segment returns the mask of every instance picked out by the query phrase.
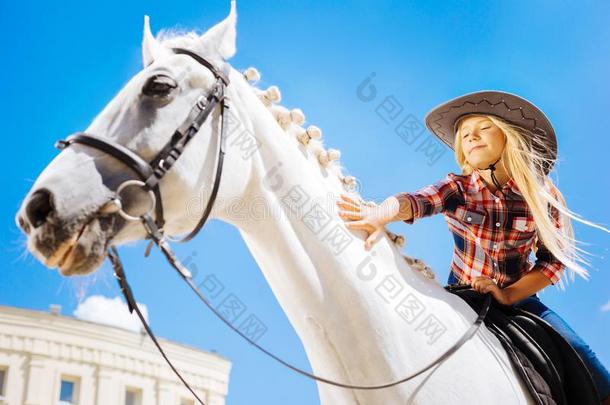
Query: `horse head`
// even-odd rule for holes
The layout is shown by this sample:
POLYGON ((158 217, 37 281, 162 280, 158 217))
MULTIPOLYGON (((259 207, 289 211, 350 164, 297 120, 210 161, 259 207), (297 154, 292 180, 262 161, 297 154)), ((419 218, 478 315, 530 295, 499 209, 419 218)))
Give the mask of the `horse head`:
MULTIPOLYGON (((46 266, 59 268, 62 275, 87 274, 97 269, 105 257, 108 246, 146 238, 145 229, 136 221, 130 221, 110 210, 109 202, 116 198, 117 187, 136 176, 132 169, 121 160, 89 145, 76 143, 55 157, 40 174, 25 198, 16 216, 17 224, 27 236, 27 245, 30 252, 46 266)), ((216 71, 230 74, 231 68, 227 61, 236 53, 236 14, 234 0, 228 17, 202 34, 175 35, 165 32, 156 38, 151 32, 148 17, 145 15, 142 47, 143 69, 134 75, 95 118, 84 132, 126 148, 148 163, 161 151, 201 97, 211 92, 217 80, 212 70, 187 54, 173 52, 177 48, 187 49, 211 64, 216 71)), ((202 183, 212 178, 220 114, 217 108, 203 124, 178 161, 161 181, 159 187, 163 208, 166 233, 177 234, 189 231, 198 220, 187 208, 190 201, 201 193, 202 183)), ((148 211, 156 203, 142 187, 126 187, 121 195, 122 210, 136 216, 148 211)), ((236 176, 223 187, 227 195, 239 194, 239 189, 244 187, 236 176)))

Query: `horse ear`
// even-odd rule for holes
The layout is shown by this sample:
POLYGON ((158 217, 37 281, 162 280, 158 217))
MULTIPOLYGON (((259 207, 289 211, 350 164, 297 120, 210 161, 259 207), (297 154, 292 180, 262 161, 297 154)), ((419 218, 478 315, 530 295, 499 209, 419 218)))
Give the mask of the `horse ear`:
POLYGON ((150 29, 149 20, 149 16, 145 14, 144 19, 144 26, 142 48, 142 53, 144 68, 154 62, 155 57, 159 56, 159 50, 160 46, 158 42, 153 35, 150 29))
POLYGON ((200 37, 200 41, 205 45, 216 49, 221 57, 226 60, 232 57, 236 51, 236 4, 235 0, 231 0, 231 6, 229 15, 221 22, 212 27, 204 34, 200 37))

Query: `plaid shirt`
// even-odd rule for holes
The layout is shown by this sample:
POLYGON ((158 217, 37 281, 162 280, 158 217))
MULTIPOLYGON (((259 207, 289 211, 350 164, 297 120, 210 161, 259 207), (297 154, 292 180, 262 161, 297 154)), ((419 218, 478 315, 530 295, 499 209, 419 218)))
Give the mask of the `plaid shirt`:
MULTIPOLYGON (((450 173, 442 180, 412 193, 398 193, 411 201, 413 219, 403 221, 410 225, 417 219, 437 214, 442 212, 455 240, 451 269, 462 283, 470 283, 475 276, 488 276, 496 279, 498 287, 503 288, 517 281, 526 273, 533 270, 539 270, 550 279, 553 286, 561 277, 566 266, 556 259, 538 238, 533 216, 512 178, 501 188, 509 197, 508 201, 498 189, 493 194, 476 170, 469 175, 457 175, 450 173), (537 247, 535 264, 531 264, 528 258, 534 243, 537 247)), ((552 206, 551 212, 553 216, 556 228, 560 228, 558 211, 552 206)))

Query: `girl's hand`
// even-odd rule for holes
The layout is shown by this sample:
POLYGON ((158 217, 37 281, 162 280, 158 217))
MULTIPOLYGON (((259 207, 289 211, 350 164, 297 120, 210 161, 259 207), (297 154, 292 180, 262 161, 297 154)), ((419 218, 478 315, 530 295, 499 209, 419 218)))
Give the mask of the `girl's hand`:
POLYGON ((346 226, 351 229, 363 229, 369 234, 365 242, 365 250, 368 250, 378 241, 385 229, 385 225, 390 222, 390 216, 387 208, 384 204, 380 205, 375 204, 371 205, 365 205, 360 201, 356 201, 341 193, 341 199, 336 202, 340 209, 339 216, 346 221, 346 226))
POLYGON ((471 286, 477 291, 484 294, 490 291, 493 296, 500 304, 505 305, 513 305, 507 291, 497 286, 496 282, 489 277, 485 276, 479 276, 472 279, 471 286))

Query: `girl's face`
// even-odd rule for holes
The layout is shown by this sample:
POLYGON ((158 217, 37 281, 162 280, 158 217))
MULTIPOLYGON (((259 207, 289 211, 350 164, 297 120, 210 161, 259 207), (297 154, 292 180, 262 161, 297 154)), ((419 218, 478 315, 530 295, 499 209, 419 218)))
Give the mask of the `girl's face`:
POLYGON ((462 120, 460 127, 461 145, 462 151, 468 163, 474 168, 485 169, 491 164, 495 162, 501 157, 505 144, 505 138, 503 132, 492 121, 485 117, 477 116, 471 116, 462 120))

